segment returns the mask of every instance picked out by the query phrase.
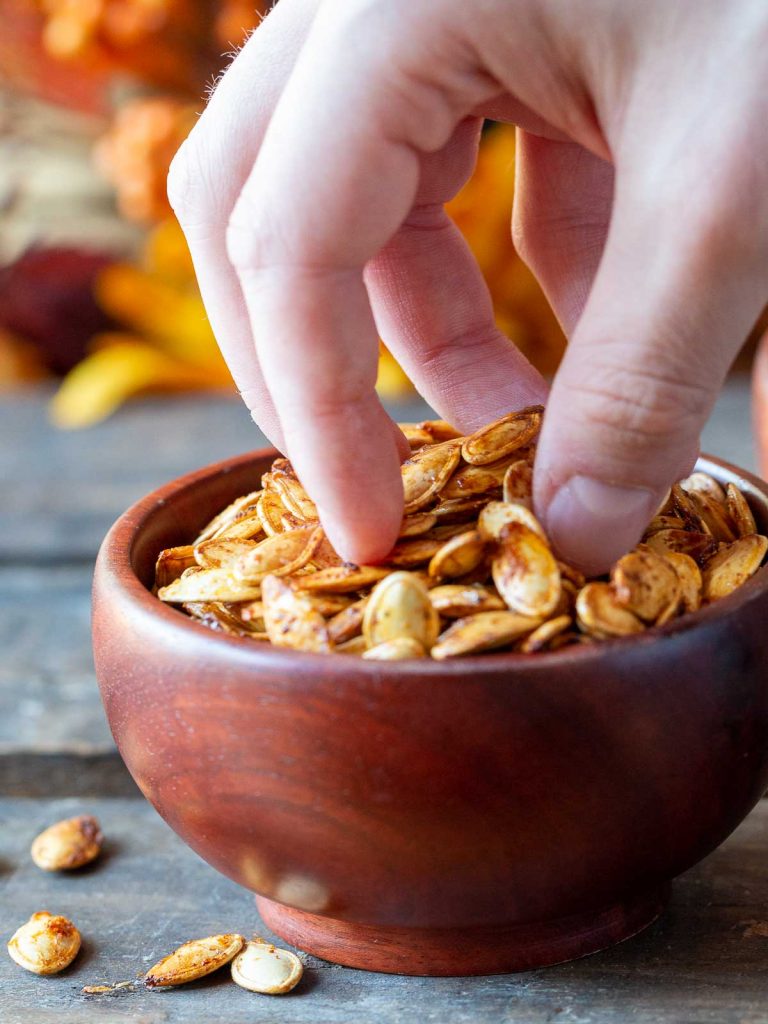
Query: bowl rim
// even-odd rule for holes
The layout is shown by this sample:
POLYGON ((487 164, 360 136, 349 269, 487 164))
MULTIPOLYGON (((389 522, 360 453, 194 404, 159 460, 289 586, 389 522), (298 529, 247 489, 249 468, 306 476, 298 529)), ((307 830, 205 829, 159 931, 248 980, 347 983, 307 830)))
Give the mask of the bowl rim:
MULTIPOLYGON (((441 660, 425 658, 381 662, 343 654, 306 652, 259 642, 209 629, 174 606, 160 601, 141 581, 132 567, 133 549, 147 523, 160 508, 167 507, 180 492, 193 488, 215 475, 227 475, 253 462, 279 455, 274 448, 266 447, 209 464, 167 482, 131 505, 114 523, 102 542, 97 561, 97 577, 103 571, 122 598, 189 640, 209 643, 252 665, 253 669, 287 667, 296 661, 309 670, 313 665, 327 673, 330 665, 339 676, 381 678, 382 674, 405 678, 409 676, 463 676, 480 672, 552 670, 575 659, 584 663, 602 656, 607 651, 633 653, 675 636, 705 628, 713 619, 724 618, 768 590, 768 562, 734 592, 714 603, 674 619, 662 626, 650 627, 639 634, 605 640, 595 644, 571 645, 557 650, 531 653, 494 651, 441 660)), ((694 470, 712 473, 719 482, 732 482, 750 494, 759 494, 768 514, 768 483, 750 472, 717 457, 701 453, 694 470)))

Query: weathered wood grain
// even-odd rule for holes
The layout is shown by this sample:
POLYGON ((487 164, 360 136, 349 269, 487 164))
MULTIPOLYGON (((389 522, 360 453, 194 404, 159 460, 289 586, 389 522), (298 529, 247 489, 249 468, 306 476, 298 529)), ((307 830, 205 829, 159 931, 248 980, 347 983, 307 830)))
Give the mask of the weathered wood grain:
POLYGON ((56 977, 40 978, 24 973, 4 955, 0 958, 0 1019, 6 1024, 122 1024, 126 1022, 181 1024, 204 1021, 250 1024, 256 1021, 302 1024, 422 1024, 542 1024, 561 1021, 573 1024, 731 1024, 766 1024, 765 966, 768 955, 768 876, 763 865, 768 832, 768 805, 762 804, 725 845, 675 884, 670 908, 656 925, 622 945, 577 962, 526 974, 486 978, 428 979, 378 975, 338 968, 307 956, 305 980, 295 994, 280 999, 253 995, 232 985, 225 972, 189 986, 166 992, 150 992, 138 987, 113 995, 83 996, 82 986, 132 979, 183 940, 219 931, 262 932, 250 895, 211 870, 182 844, 141 800, 45 801, 0 801, 0 886, 4 934, 12 931, 35 910, 44 908, 72 916, 84 935, 84 950, 68 971, 56 977), (109 841, 103 861, 78 874, 57 876, 40 872, 28 858, 28 846, 36 832, 53 820, 87 809, 99 816, 109 841))
POLYGON ((96 690, 90 641, 90 566, 14 568, 0 567, 0 752, 9 745, 48 751, 85 743, 93 748, 111 745, 111 738, 96 690))

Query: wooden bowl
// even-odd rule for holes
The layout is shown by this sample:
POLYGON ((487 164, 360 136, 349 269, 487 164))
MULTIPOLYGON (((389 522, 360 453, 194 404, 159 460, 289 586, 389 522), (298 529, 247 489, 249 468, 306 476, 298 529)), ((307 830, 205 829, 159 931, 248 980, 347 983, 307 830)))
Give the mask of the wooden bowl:
MULTIPOLYGON (((303 654, 212 632, 150 594, 155 557, 161 548, 189 541, 206 521, 236 496, 256 488, 274 453, 260 452, 209 467, 167 485, 133 506, 114 525, 103 544, 96 567, 93 618, 96 667, 106 710, 118 747, 139 787, 175 831, 208 862, 257 894, 258 908, 270 929, 305 950, 339 963, 373 970, 426 975, 491 973, 532 968, 584 955, 635 934, 661 913, 670 881, 724 841, 762 795, 768 770, 768 568, 721 602, 640 636, 537 655, 490 654, 451 661, 374 662, 348 656, 303 654)), ((704 457, 698 467, 743 489, 764 529, 768 519, 768 485, 733 467, 704 457)))

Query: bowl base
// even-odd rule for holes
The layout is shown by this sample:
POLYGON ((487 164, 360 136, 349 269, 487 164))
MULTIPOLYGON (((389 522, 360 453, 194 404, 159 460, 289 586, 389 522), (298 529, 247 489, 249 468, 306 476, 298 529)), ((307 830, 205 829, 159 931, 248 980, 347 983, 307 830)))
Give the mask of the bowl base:
POLYGON ((264 921, 273 932, 293 945, 320 958, 342 965, 371 971, 422 976, 453 976, 494 974, 523 971, 572 960, 598 951, 633 936, 653 922, 663 911, 669 895, 669 885, 664 885, 603 909, 552 921, 506 926, 442 929, 377 926, 347 922, 298 910, 260 896, 256 897, 257 908, 264 921))

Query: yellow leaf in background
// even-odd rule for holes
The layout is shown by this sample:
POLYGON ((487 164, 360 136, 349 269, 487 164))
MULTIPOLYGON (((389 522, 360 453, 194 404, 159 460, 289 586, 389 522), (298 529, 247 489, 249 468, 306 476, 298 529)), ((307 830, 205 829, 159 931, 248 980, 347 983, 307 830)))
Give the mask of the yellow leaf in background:
POLYGON ((106 418, 128 398, 149 391, 170 391, 194 389, 210 389, 213 385, 210 374, 205 368, 195 367, 161 351, 141 339, 127 334, 116 333, 109 335, 101 335, 95 340, 99 347, 76 366, 65 378, 50 405, 50 418, 56 426, 72 429, 90 426, 106 418))
POLYGON ((400 399, 412 392, 413 387, 408 377, 391 354, 384 347, 380 345, 376 390, 382 398, 392 400, 400 399))
POLYGON ((212 386, 223 385, 229 380, 229 375, 207 319, 202 300, 196 289, 182 291, 158 277, 130 264, 116 263, 104 269, 96 280, 95 291, 98 304, 116 320, 164 351, 209 372, 212 386))
POLYGON ((180 225, 175 218, 169 218, 157 224, 150 232, 145 243, 143 260, 145 268, 150 274, 156 275, 169 283, 188 289, 195 286, 195 274, 192 259, 180 225))

